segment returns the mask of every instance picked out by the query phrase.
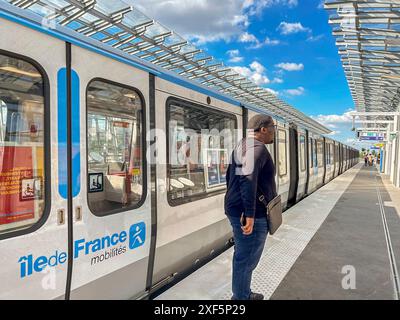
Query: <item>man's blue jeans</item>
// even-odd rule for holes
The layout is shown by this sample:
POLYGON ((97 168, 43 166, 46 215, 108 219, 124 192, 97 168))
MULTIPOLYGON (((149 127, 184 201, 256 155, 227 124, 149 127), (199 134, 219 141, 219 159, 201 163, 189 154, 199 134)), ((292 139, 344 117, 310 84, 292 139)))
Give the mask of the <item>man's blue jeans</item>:
POLYGON ((266 218, 255 219, 253 231, 252 235, 243 235, 243 231, 241 228, 240 217, 232 217, 228 216, 233 229, 235 245, 234 249, 232 283, 233 300, 247 300, 250 298, 251 290, 250 288, 252 276, 254 270, 258 264, 262 254, 265 244, 268 232, 268 224, 266 218))

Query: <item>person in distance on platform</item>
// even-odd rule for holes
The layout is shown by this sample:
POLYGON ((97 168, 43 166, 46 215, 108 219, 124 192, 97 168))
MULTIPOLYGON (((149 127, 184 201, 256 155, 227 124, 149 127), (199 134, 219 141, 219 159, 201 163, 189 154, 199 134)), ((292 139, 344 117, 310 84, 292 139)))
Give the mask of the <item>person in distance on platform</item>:
POLYGON ((264 144, 273 144, 276 130, 276 126, 270 116, 262 115, 256 115, 248 122, 248 137, 240 142, 233 152, 227 172, 227 192, 225 198, 225 212, 233 228, 234 240, 234 255, 233 259, 232 288, 233 293, 232 300, 264 300, 264 295, 250 291, 252 274, 259 262, 264 248, 268 232, 268 225, 266 217, 265 207, 258 199, 258 191, 262 192, 268 202, 277 196, 275 180, 275 168, 272 158, 264 144))

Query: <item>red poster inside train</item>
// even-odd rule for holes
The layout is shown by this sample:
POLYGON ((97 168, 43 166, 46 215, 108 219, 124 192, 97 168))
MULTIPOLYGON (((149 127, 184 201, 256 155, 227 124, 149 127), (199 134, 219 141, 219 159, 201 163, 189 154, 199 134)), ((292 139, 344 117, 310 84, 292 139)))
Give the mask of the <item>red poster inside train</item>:
POLYGON ((33 175, 33 147, 0 147, 0 225, 8 224, 20 221, 28 220, 34 218, 35 200, 41 196, 41 180, 33 175))

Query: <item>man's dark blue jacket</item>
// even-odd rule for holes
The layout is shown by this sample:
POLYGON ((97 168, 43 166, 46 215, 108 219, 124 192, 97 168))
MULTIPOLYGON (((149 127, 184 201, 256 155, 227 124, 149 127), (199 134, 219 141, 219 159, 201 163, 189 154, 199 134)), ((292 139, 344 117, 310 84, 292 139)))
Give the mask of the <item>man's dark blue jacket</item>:
POLYGON ((270 154, 263 143, 253 138, 247 138, 242 140, 232 154, 231 160, 227 172, 227 192, 225 198, 225 213, 230 216, 240 217, 243 212, 246 217, 257 218, 261 218, 266 216, 265 207, 258 199, 261 191, 268 203, 277 196, 275 178, 275 167, 270 154))

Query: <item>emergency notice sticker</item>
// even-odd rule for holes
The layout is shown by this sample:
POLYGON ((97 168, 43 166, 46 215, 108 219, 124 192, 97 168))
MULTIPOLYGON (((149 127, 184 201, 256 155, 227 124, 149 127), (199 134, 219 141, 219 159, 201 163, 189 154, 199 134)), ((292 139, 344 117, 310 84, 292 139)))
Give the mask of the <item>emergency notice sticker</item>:
POLYGON ((41 198, 43 192, 42 187, 43 183, 41 177, 34 177, 33 172, 33 155, 32 153, 34 148, 30 147, 0 147, 0 225, 8 224, 31 219, 34 219, 35 207, 34 201, 41 198))

